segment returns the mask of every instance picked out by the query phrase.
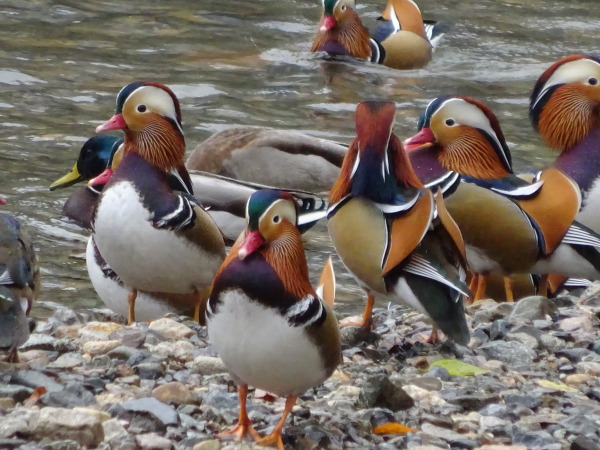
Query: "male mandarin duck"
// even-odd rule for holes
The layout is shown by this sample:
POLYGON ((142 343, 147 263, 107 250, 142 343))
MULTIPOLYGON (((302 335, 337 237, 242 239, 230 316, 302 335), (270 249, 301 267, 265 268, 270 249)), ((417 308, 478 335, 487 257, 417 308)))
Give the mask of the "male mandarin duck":
POLYGON ((128 322, 135 322, 135 302, 138 291, 194 295, 195 317, 198 321, 203 302, 207 297, 212 279, 225 257, 225 248, 223 236, 214 222, 193 196, 190 178, 184 164, 185 143, 181 125, 181 114, 178 100, 170 89, 158 83, 135 82, 124 87, 118 94, 116 113, 110 120, 97 128, 97 132, 121 129, 125 132, 124 151, 121 163, 102 191, 96 207, 93 223, 93 238, 101 255, 128 288, 128 322), (178 180, 185 191, 174 191, 169 184, 169 175, 178 180))
MULTIPOLYGON (((240 412, 237 426, 225 434, 233 434, 240 440, 249 433, 257 440, 258 445, 276 446, 283 450, 281 434, 285 421, 300 394, 328 379, 341 361, 341 345, 337 321, 332 310, 333 298, 329 304, 320 298, 310 284, 307 264, 297 225, 298 208, 292 196, 285 192, 274 190, 262 190, 252 194, 247 205, 247 228, 239 237, 216 275, 207 307, 207 323, 209 339, 238 385, 240 412), (253 429, 246 412, 246 399, 249 385, 277 395, 287 397, 283 416, 271 434, 261 439, 253 429)), ((332 292, 331 279, 322 292, 332 292)))
POLYGON ((37 256, 28 233, 17 219, 6 213, 0 213, 0 348, 5 348, 8 352, 7 362, 18 362, 17 347, 23 344, 29 336, 29 325, 26 318, 30 311, 34 300, 38 295, 40 287, 40 275, 37 256))
POLYGON ((549 146, 561 152, 552 166, 565 173, 577 182, 582 192, 582 203, 577 220, 600 234, 600 182, 600 58, 591 56, 574 55, 563 58, 554 64, 543 73, 535 85, 530 100, 529 114, 534 128, 549 146))
MULTIPOLYGON (((427 186, 442 186, 446 196, 446 205, 462 232, 465 241, 470 269, 476 274, 477 291, 474 299, 484 298, 488 273, 498 270, 507 276, 529 272, 541 274, 556 272, 571 276, 597 277, 600 273, 599 237, 582 225, 573 222, 581 200, 579 189, 572 179, 557 169, 548 169, 541 172, 531 184, 513 174, 510 153, 497 119, 488 107, 477 101, 466 97, 439 97, 430 103, 419 122, 420 132, 405 143, 417 173, 427 186)), ((507 299, 512 300, 512 278, 506 278, 507 299)))
MULTIPOLYGON (((85 143, 71 172, 57 180, 50 187, 50 191, 70 186, 80 181, 88 181, 99 176, 109 167, 109 171, 91 185, 76 190, 68 199, 63 207, 63 215, 74 221, 83 228, 91 229, 91 222, 96 202, 103 187, 114 171, 122 158, 123 148, 123 139, 107 135, 99 135, 91 138, 85 143)), ((245 207, 247 200, 252 193, 267 186, 233 179, 197 170, 189 170, 190 179, 195 196, 209 212, 227 240, 233 242, 245 226, 245 207)), ((327 204, 325 200, 312 192, 288 189, 300 205, 300 231, 305 232, 321 218, 325 216, 327 204)), ((170 186, 178 191, 185 189, 177 178, 169 177, 170 186)), ((260 130, 268 136, 277 130, 260 130)), ((331 148, 342 147, 331 144, 331 148)))
POLYGON ((292 130, 279 130, 261 127, 237 127, 216 133, 197 146, 187 159, 186 164, 188 170, 200 170, 250 182, 281 188, 318 192, 330 190, 331 182, 339 175, 339 167, 347 150, 345 146, 328 140, 314 137, 292 130))
POLYGON ((385 65, 397 69, 415 69, 424 67, 431 60, 434 47, 441 36, 441 28, 435 26, 435 22, 424 23, 419 8, 413 0, 389 0, 374 32, 370 36, 368 30, 362 23, 356 11, 354 0, 323 0, 323 15, 310 51, 324 51, 332 55, 347 55, 385 65))
POLYGON ((340 176, 330 191, 330 208, 328 214, 328 229, 334 245, 343 263, 367 293, 368 298, 361 326, 369 326, 375 297, 403 303, 429 316, 435 325, 432 340, 437 339, 436 326, 458 343, 465 345, 471 339, 465 318, 463 300, 469 293, 465 280, 464 246, 460 232, 446 210, 440 193, 435 194, 425 188, 417 177, 399 140, 392 132, 396 106, 391 102, 363 102, 358 105, 356 112, 357 137, 352 143, 343 164, 340 176))

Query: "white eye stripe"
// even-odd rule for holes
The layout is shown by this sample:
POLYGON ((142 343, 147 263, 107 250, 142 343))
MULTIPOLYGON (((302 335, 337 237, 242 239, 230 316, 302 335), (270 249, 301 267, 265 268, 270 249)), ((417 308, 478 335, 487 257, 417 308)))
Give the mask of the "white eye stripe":
POLYGON ((587 83, 594 74, 600 75, 600 63, 587 59, 580 59, 573 61, 567 62, 556 69, 546 82, 535 100, 532 104, 532 108, 534 108, 547 91, 554 86, 561 84, 566 84, 579 82, 583 83, 587 83))

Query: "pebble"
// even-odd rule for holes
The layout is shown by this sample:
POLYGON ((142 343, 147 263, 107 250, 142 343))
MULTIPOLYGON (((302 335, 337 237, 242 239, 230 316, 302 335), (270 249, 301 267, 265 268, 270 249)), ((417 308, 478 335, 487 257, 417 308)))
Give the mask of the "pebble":
MULTIPOLYGON (((314 448, 377 448, 384 450, 397 448, 492 449, 557 448, 598 448, 597 424, 600 419, 600 357, 597 351, 600 329, 589 328, 586 319, 595 324, 590 305, 583 307, 572 301, 559 303, 555 311, 542 299, 530 299, 527 305, 498 304, 488 301, 468 307, 474 328, 470 348, 446 341, 439 345, 426 344, 415 338, 430 331, 421 314, 396 309, 375 311, 375 332, 368 332, 360 342, 344 348, 344 363, 327 382, 301 395, 283 434, 287 449, 296 450, 314 448), (443 367, 426 368, 438 359, 457 359, 490 371, 483 374, 465 377, 451 374, 443 367), (420 431, 406 436, 373 435, 373 427, 391 422, 401 423, 420 431)), ((186 319, 171 316, 158 325, 88 322, 92 313, 70 314, 63 310, 45 321, 41 320, 19 365, 0 363, 0 448, 75 450, 85 448, 135 450, 142 448, 215 450, 251 448, 249 444, 217 439, 217 433, 232 428, 239 411, 237 392, 228 372, 207 342, 206 330, 186 319), (33 408, 20 405, 40 385, 47 389, 33 408), (43 425, 62 432, 47 432, 37 427, 41 416, 43 425), (87 421, 78 427, 68 412, 87 421), (63 428, 50 421, 70 421, 63 428)), ((257 431, 265 436, 278 422, 285 401, 279 398, 273 402, 249 394, 247 411, 257 431)))
POLYGON ((195 331, 188 327, 169 318, 162 318, 151 322, 149 329, 162 335, 165 339, 176 340, 186 339, 196 335, 195 331))

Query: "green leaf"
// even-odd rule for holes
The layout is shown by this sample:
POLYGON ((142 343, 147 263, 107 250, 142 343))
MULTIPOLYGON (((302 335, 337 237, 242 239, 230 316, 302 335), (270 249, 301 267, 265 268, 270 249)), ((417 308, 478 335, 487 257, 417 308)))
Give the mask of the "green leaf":
POLYGON ((554 382, 547 380, 539 380, 538 379, 537 384, 545 388, 559 391, 568 392, 579 392, 579 390, 575 388, 559 382, 554 382))
POLYGON ((476 375, 481 374, 487 373, 490 371, 456 360, 450 360, 439 360, 430 365, 430 367, 441 367, 447 370, 450 375, 463 377, 476 375))

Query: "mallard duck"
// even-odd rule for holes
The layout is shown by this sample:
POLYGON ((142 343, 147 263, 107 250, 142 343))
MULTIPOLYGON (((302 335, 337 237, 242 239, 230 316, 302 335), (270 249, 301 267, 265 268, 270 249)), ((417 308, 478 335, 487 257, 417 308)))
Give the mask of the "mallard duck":
POLYGON ((513 299, 511 274, 530 272, 541 274, 557 272, 570 276, 596 277, 600 275, 600 256, 596 247, 600 244, 600 236, 574 221, 581 199, 577 184, 569 177, 557 169, 551 168, 540 172, 531 184, 513 174, 510 153, 498 121, 490 109, 482 103, 467 97, 439 97, 429 104, 419 122, 420 132, 406 142, 414 166, 421 179, 429 186, 442 186, 446 194, 446 204, 450 213, 456 220, 465 240, 469 265, 473 272, 480 275, 475 299, 484 298, 487 274, 497 270, 506 275, 507 299, 513 299))
POLYGON ((257 127, 238 127, 214 134, 195 148, 186 161, 186 165, 189 170, 199 170, 259 184, 281 188, 316 192, 327 191, 339 173, 339 167, 347 150, 345 146, 323 139, 313 137, 296 131, 257 127))
MULTIPOLYGON (((337 321, 331 307, 318 296, 309 281, 307 264, 297 225, 298 208, 293 198, 288 193, 275 190, 261 190, 251 195, 247 207, 247 228, 239 237, 216 275, 207 307, 207 323, 209 338, 238 386, 240 409, 238 424, 228 433, 241 440, 248 432, 257 440, 257 444, 284 448, 281 435, 285 421, 292 409, 298 396, 327 379, 341 362, 341 345, 337 321), (260 438, 253 428, 246 412, 246 399, 249 385, 287 398, 281 420, 267 437, 260 438)), ((322 289, 331 292, 333 287, 322 289)))
POLYGON ((368 299, 360 326, 369 326, 375 297, 402 303, 430 317, 434 324, 433 340, 437 339, 436 326, 458 343, 465 345, 470 338, 464 312, 463 299, 470 294, 466 284, 466 264, 464 258, 464 246, 460 232, 445 208, 441 193, 434 194, 423 186, 415 173, 399 139, 392 132, 396 106, 391 102, 361 102, 356 109, 357 137, 352 143, 343 164, 340 176, 330 191, 328 219, 328 229, 336 250, 345 266, 367 293, 368 299))
POLYGON ((201 306, 209 291, 211 281, 225 256, 225 247, 222 235, 215 223, 192 195, 191 181, 184 164, 185 143, 181 126, 181 114, 178 100, 169 88, 159 83, 134 82, 124 87, 117 96, 117 111, 111 119, 97 128, 97 132, 123 129, 125 134, 123 158, 119 166, 102 191, 93 218, 93 238, 100 254, 128 288, 128 318, 130 323, 135 321, 135 302, 138 290, 174 294, 194 293, 195 318, 199 320, 201 306), (186 192, 175 191, 169 186, 169 175, 178 179, 186 192))
POLYGON ((9 353, 7 361, 18 362, 17 347, 25 342, 29 335, 29 325, 26 318, 29 314, 34 300, 38 295, 40 287, 40 276, 38 259, 29 234, 17 219, 7 213, 0 212, 0 329, 0 347, 7 349, 9 353))
POLYGON ((323 0, 323 14, 319 27, 310 51, 324 51, 332 55, 347 55, 385 65, 397 69, 415 69, 425 67, 431 59, 434 47, 442 33, 442 27, 436 26, 435 22, 424 23, 419 8, 413 0, 389 0, 372 35, 362 23, 357 13, 354 0, 323 0))

